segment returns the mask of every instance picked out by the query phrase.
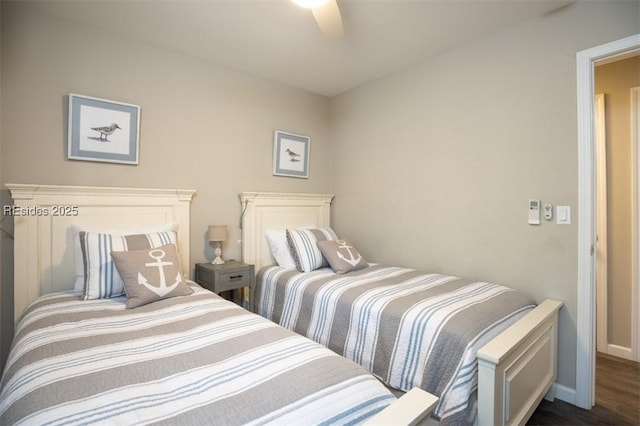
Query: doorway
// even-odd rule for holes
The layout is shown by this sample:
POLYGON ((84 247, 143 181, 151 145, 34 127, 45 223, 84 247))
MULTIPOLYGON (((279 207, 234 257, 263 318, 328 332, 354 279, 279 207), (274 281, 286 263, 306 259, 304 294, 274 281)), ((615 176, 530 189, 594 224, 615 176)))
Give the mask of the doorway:
POLYGON ((633 129, 632 123, 638 109, 634 94, 640 84, 640 55, 636 55, 612 61, 604 60, 595 64, 594 79, 595 96, 594 115, 596 155, 596 287, 596 345, 597 352, 638 362, 637 333, 638 304, 634 297, 638 284, 638 211, 638 188, 637 133, 633 129))
MULTIPOLYGON (((596 346, 595 342, 596 292, 596 263, 595 258, 596 238, 596 228, 595 141, 595 132, 593 119, 594 111, 594 67, 597 62, 615 58, 621 59, 640 51, 640 33, 627 38, 582 51, 577 53, 577 82, 579 178, 578 269, 576 375, 576 405, 582 408, 591 409, 595 401, 595 362, 596 346)), ((640 298, 640 294, 633 294, 636 300, 640 298)))

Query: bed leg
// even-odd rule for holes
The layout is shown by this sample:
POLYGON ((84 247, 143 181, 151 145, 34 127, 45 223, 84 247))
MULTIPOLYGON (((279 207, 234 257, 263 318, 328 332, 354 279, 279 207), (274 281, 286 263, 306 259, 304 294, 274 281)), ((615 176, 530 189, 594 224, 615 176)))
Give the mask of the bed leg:
POLYGON ((552 402, 555 400, 556 388, 556 383, 553 383, 550 387, 546 394, 545 393, 544 399, 550 402, 552 402))

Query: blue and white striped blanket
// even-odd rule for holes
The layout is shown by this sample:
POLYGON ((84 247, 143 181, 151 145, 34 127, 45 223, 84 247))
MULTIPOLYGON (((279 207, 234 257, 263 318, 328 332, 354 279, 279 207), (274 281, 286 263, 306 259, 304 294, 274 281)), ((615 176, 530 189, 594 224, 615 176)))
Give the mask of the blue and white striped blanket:
POLYGON ((476 412, 477 368, 476 351, 533 308, 534 302, 515 290, 495 284, 463 280, 456 277, 425 273, 410 269, 374 265, 361 270, 339 275, 326 267, 308 273, 277 267, 263 268, 259 273, 255 292, 256 310, 259 314, 285 327, 309 338, 358 363, 392 387, 404 391, 417 386, 441 398, 435 413, 443 424, 474 423, 476 412))
POLYGON ((0 387, 0 425, 146 424, 155 423, 182 425, 293 424, 359 424, 396 400, 379 381, 354 363, 337 355, 320 345, 272 323, 194 285, 194 295, 166 299, 134 309, 125 309, 126 298, 119 298, 83 301, 81 293, 60 293, 44 296, 29 307, 19 324, 0 387))

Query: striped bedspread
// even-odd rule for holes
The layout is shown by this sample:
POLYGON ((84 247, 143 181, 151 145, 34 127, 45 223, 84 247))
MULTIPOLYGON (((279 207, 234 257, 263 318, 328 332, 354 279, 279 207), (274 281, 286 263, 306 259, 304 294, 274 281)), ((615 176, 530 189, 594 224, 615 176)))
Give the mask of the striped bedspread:
POLYGON ((358 424, 396 400, 379 381, 357 365, 337 355, 320 345, 272 323, 194 285, 194 295, 168 299, 126 311, 124 298, 82 301, 80 293, 58 293, 42 297, 28 308, 19 325, 2 379, 0 393, 0 425, 26 424, 31 425, 116 424, 234 425, 239 424, 358 424))
POLYGON ((404 391, 417 386, 441 398, 435 412, 443 424, 458 424, 473 423, 476 415, 477 385, 477 350, 535 306, 529 298, 509 288, 494 284, 464 280, 456 277, 424 273, 410 269, 375 265, 339 276, 327 267, 307 273, 276 267, 267 267, 259 271, 255 293, 255 309, 261 315, 285 327, 309 338, 358 363, 392 387, 404 391))

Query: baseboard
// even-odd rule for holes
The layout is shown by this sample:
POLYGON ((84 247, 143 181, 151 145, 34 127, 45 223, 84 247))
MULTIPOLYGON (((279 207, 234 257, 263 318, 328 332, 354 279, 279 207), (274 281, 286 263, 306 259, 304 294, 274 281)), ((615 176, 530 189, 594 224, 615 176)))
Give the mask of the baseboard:
MULTIPOLYGON (((576 406, 576 390, 560 384, 556 383, 552 385, 552 389, 555 388, 555 397, 563 401, 571 404, 576 406)), ((630 359, 631 349, 610 344, 607 345, 608 351, 608 355, 616 356, 621 358, 630 359)))
POLYGON ((560 384, 556 383, 553 385, 555 388, 555 397, 563 401, 571 404, 576 406, 576 391, 574 388, 570 388, 560 384))
POLYGON ((612 344, 607 344, 607 354, 613 356, 629 360, 633 360, 633 354, 631 348, 612 344))

